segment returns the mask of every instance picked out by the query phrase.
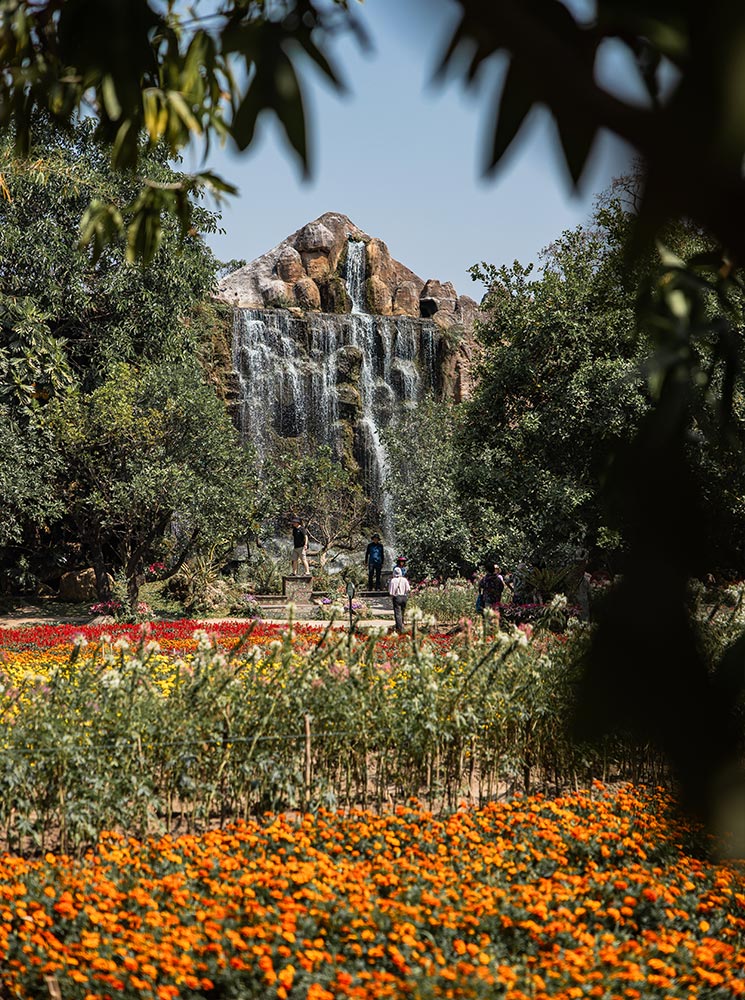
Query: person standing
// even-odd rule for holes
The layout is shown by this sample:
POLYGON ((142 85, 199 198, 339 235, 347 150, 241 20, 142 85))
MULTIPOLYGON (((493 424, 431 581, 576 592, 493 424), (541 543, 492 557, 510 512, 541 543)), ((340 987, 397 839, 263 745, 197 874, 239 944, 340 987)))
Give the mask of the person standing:
POLYGON ((407 566, 407 556, 400 555, 396 560, 396 567, 401 570, 401 574, 405 577, 408 575, 407 566))
POLYGON ((483 605, 484 609, 489 608, 493 609, 496 605, 500 603, 505 587, 505 581, 498 565, 491 565, 479 583, 479 593, 482 597, 483 605))
POLYGON ((308 534, 302 523, 301 518, 293 518, 292 522, 293 540, 292 569, 292 574, 298 576, 298 570, 299 562, 302 561, 306 576, 311 576, 307 557, 308 539, 308 534))
POLYGON ((410 589, 410 585, 408 579, 403 575, 399 566, 395 566, 389 586, 389 593, 391 597, 393 606, 395 627, 396 632, 401 633, 403 629, 404 615, 410 589))
POLYGON ((367 547, 365 557, 365 563, 368 568, 368 590, 373 591, 373 582, 375 582, 375 590, 380 592, 381 586, 381 574, 384 558, 384 549, 380 539, 380 534, 374 533, 367 547))

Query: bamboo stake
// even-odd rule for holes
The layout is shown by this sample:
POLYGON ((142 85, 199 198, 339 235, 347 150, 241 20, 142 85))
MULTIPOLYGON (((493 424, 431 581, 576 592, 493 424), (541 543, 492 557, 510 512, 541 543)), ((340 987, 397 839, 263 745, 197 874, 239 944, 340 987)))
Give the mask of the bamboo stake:
POLYGON ((311 782, 311 737, 310 716, 307 712, 304 716, 305 736, 305 757, 304 780, 304 807, 306 811, 310 808, 311 782))

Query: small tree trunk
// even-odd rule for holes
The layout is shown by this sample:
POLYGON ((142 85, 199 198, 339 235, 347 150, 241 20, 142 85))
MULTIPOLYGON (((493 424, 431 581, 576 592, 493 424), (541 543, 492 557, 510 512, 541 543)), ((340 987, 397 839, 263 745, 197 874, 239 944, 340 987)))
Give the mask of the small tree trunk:
POLYGON ((136 615, 139 598, 139 591, 143 581, 143 576, 139 573, 136 565, 128 563, 126 567, 127 595, 127 601, 130 611, 136 615))
POLYGON ((96 589, 99 600, 104 601, 110 600, 112 596, 110 574, 108 573, 102 549, 97 537, 87 539, 91 554, 91 558, 96 580, 96 589))

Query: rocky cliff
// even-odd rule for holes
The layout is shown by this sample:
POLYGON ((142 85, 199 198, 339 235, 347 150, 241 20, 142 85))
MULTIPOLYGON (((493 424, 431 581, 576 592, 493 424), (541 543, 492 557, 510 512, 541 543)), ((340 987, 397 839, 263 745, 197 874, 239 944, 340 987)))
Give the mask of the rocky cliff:
POLYGON ((405 317, 430 319, 441 331, 449 331, 448 341, 451 346, 442 359, 442 394, 458 402, 470 394, 474 356, 473 324, 479 306, 470 296, 459 296, 451 283, 422 279, 407 267, 392 257, 385 242, 360 230, 346 215, 330 212, 308 223, 265 254, 232 273, 220 282, 218 298, 240 309, 288 309, 295 315, 315 313, 345 314, 359 312, 385 317, 405 317), (354 268, 358 266, 354 258, 359 248, 364 248, 364 257, 359 266, 363 278, 358 294, 354 295, 354 268))

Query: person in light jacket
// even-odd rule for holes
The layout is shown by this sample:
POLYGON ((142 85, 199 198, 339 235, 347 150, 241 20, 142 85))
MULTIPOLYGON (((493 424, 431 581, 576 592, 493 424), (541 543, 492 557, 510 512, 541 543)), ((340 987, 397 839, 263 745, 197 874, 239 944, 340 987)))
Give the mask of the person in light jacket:
POLYGON ((406 604, 410 590, 410 585, 408 580, 402 573, 400 567, 396 566, 393 571, 389 586, 389 593, 392 599, 396 632, 401 633, 403 629, 403 622, 406 604))

